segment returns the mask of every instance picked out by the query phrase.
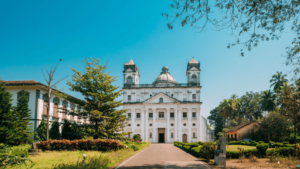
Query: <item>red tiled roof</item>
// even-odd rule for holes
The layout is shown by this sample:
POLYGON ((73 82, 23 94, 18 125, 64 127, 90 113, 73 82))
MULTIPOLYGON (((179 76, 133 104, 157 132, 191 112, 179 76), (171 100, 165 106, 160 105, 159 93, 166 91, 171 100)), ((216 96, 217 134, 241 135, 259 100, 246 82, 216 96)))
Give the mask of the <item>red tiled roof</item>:
POLYGON ((38 84, 42 84, 38 82, 37 82, 34 80, 20 80, 18 81, 14 80, 12 81, 3 81, 5 82, 7 86, 14 85, 27 85, 25 84, 29 85, 38 84))
POLYGON ((227 131, 228 132, 235 131, 241 129, 241 128, 246 126, 252 123, 256 122, 258 121, 253 121, 245 123, 244 123, 237 126, 227 131))
MULTIPOLYGON (((40 85, 45 87, 46 89, 47 87, 47 85, 41 83, 34 80, 14 80, 12 81, 4 81, 6 86, 25 86, 40 85)), ((82 99, 79 99, 70 95, 67 95, 75 99, 80 100, 82 99)), ((61 93, 65 93, 58 90, 54 89, 56 91, 61 93)))

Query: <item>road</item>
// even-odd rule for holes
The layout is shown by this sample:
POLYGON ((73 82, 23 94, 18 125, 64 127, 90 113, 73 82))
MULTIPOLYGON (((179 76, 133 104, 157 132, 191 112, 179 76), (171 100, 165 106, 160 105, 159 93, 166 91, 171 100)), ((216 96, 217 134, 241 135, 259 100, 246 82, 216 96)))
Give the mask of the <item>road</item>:
POLYGON ((116 169, 169 169, 195 169, 193 168, 202 169, 210 169, 211 167, 200 161, 195 158, 172 144, 151 144, 149 147, 137 154, 124 161, 118 166, 117 165, 116 169))

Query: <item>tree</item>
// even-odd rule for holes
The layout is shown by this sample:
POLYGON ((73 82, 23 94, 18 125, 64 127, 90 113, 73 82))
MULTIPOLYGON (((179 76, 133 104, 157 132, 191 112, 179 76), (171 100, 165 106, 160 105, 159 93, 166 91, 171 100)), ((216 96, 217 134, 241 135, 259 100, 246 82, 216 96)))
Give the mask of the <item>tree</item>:
POLYGON ((35 140, 46 141, 47 139, 46 134, 47 130, 47 126, 45 118, 43 117, 41 122, 36 131, 37 134, 36 135, 35 140))
MULTIPOLYGON (((162 15, 170 19, 167 25, 169 29, 173 29, 173 24, 179 19, 182 26, 190 25, 194 28, 195 32, 200 32, 205 31, 210 24, 213 29, 219 31, 225 29, 230 29, 232 36, 236 37, 236 41, 232 44, 228 43, 228 48, 242 43, 243 47, 241 50, 241 56, 245 56, 243 52, 244 48, 250 51, 252 48, 257 46, 259 42, 279 39, 287 23, 291 25, 291 30, 295 32, 299 37, 300 33, 299 15, 300 11, 300 2, 297 0, 292 0, 288 1, 284 0, 280 1, 262 0, 253 0, 249 1, 241 0, 218 0, 213 3, 208 0, 174 0, 170 6, 172 14, 166 13, 162 15), (241 37, 248 34, 246 42, 242 42, 241 37), (268 34, 264 34, 267 30, 268 34)), ((300 72, 299 66, 300 38, 295 37, 292 43, 291 47, 287 47, 286 65, 295 65, 294 73, 296 74, 300 72)))
POLYGON ((284 141, 287 135, 287 129, 288 129, 290 125, 288 120, 278 112, 274 111, 273 111, 266 115, 266 116, 261 122, 262 128, 264 131, 266 135, 268 135, 270 134, 269 140, 270 142, 270 137, 272 138, 274 142, 279 140, 279 138, 282 138, 283 140, 284 141))
POLYGON ((16 144, 20 144, 22 142, 31 142, 32 140, 31 138, 33 134, 34 133, 29 130, 32 130, 32 124, 30 123, 31 113, 30 114, 31 110, 29 109, 28 102, 27 93, 24 91, 23 91, 18 99, 16 107, 13 108, 14 115, 16 119, 15 124, 13 131, 15 135, 16 136, 14 141, 16 144))
POLYGON ((261 107, 263 111, 267 111, 269 112, 275 110, 276 106, 276 94, 275 94, 270 90, 265 90, 267 91, 263 91, 261 95, 261 99, 260 101, 261 107))
POLYGON ((273 75, 271 80, 270 81, 271 84, 270 87, 274 86, 273 90, 278 93, 281 91, 279 91, 280 89, 284 84, 284 83, 288 82, 288 80, 284 78, 287 76, 286 74, 282 75, 282 72, 277 72, 277 73, 273 75))
MULTIPOLYGON (((47 107, 47 121, 46 125, 47 123, 46 130, 46 138, 48 141, 49 137, 49 121, 50 117, 49 113, 50 105, 50 101, 53 96, 55 92, 55 91, 56 90, 52 89, 56 87, 54 86, 63 80, 67 78, 67 77, 64 78, 59 80, 56 82, 55 83, 53 82, 55 73, 56 73, 56 70, 59 64, 57 64, 54 68, 53 70, 51 66, 51 68, 49 72, 46 66, 46 69, 48 77, 46 78, 45 74, 44 74, 42 70, 42 73, 44 78, 47 84, 47 96, 48 100, 47 107)), ((61 59, 60 60, 61 62, 61 59)))
POLYGON ((223 119, 219 114, 219 110, 217 110, 221 108, 217 107, 216 108, 210 111, 210 116, 208 116, 209 123, 214 127, 214 131, 215 137, 219 138, 217 137, 219 137, 218 134, 220 132, 222 132, 223 126, 223 119))
POLYGON ((298 86, 294 87, 293 85, 289 85, 288 86, 287 81, 282 88, 281 91, 282 98, 281 96, 280 103, 282 104, 282 108, 281 115, 286 116, 289 120, 293 121, 294 129, 294 134, 295 132, 294 140, 296 144, 297 142, 297 132, 298 120, 300 116, 300 92, 296 89, 299 89, 300 86, 298 86))
POLYGON ((61 139, 61 135, 59 131, 60 124, 59 124, 58 120, 56 120, 52 123, 51 128, 49 132, 50 139, 55 140, 59 140, 61 139))
POLYGON ((122 91, 117 89, 120 88, 111 84, 116 81, 116 77, 111 76, 106 72, 107 68, 107 65, 101 65, 99 59, 94 58, 90 58, 90 62, 86 57, 84 61, 85 65, 85 71, 83 74, 79 71, 76 71, 73 67, 72 69, 74 73, 72 79, 74 83, 68 81, 67 83, 71 88, 72 91, 76 91, 81 93, 84 97, 85 102, 84 103, 73 100, 83 108, 83 111, 78 111, 76 115, 89 118, 91 123, 90 125, 94 130, 94 138, 106 137, 113 136, 115 131, 121 131, 124 126, 124 122, 126 118, 124 114, 127 110, 117 110, 116 108, 122 105, 122 101, 116 101, 115 99, 122 94, 122 91))
POLYGON ((0 80, 0 124, 0 141, 1 143, 10 144, 14 144, 15 136, 16 136, 14 132, 13 132, 15 125, 16 118, 15 117, 12 110, 12 102, 11 104, 12 98, 11 100, 12 95, 9 92, 5 91, 6 87, 4 82, 0 80))
POLYGON ((236 110, 236 105, 234 97, 235 98, 234 96, 233 99, 229 99, 227 102, 226 109, 228 116, 228 123, 227 121, 228 125, 228 130, 230 127, 230 117, 231 119, 234 114, 236 110))

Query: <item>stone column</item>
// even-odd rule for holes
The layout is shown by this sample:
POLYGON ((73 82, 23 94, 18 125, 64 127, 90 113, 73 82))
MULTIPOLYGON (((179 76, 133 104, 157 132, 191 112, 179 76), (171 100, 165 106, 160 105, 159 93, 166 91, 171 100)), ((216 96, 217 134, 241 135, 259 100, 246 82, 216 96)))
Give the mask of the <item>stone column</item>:
POLYGON ((148 120, 148 109, 145 109, 145 139, 148 141, 149 136, 148 131, 148 125, 149 127, 148 120))
POLYGON ((135 110, 133 109, 131 109, 131 122, 132 120, 131 124, 132 132, 134 133, 131 134, 131 138, 132 138, 135 131, 135 116, 136 118, 135 114, 135 110))
POLYGON ((197 116, 197 124, 196 122, 197 126, 197 141, 201 141, 201 137, 203 136, 201 136, 200 125, 200 115, 201 117, 200 113, 201 115, 200 110, 202 109, 198 108, 200 109, 197 109, 196 118, 197 116))
POLYGON ((167 121, 166 134, 166 142, 169 143, 170 134, 169 130, 170 132, 170 122, 169 124, 170 116, 170 109, 167 109, 167 121))
POLYGON ((174 141, 177 141, 178 134, 177 133, 178 123, 177 122, 178 116, 177 112, 178 114, 177 109, 178 108, 174 108, 174 125, 175 129, 174 134, 174 141))
POLYGON ((156 133, 157 135, 156 126, 156 111, 157 110, 153 109, 153 134, 152 135, 153 139, 153 143, 156 143, 156 133))
POLYGON ((144 134, 145 125, 143 125, 143 121, 145 118, 144 113, 144 109, 141 109, 141 111, 140 115, 141 121, 140 125, 141 127, 141 132, 140 136, 141 134, 141 138, 144 142, 145 139, 144 134))
POLYGON ((178 114, 177 121, 178 119, 177 124, 177 136, 176 140, 177 138, 179 139, 175 141, 179 141, 182 142, 181 129, 182 128, 181 124, 182 126, 181 122, 182 114, 181 116, 181 111, 182 111, 180 107, 178 110, 178 114))
POLYGON ((190 110, 189 108, 187 114, 188 120, 188 124, 187 122, 188 126, 188 138, 187 139, 189 143, 191 142, 192 134, 191 128, 192 124, 191 120, 192 116, 191 108, 190 110))

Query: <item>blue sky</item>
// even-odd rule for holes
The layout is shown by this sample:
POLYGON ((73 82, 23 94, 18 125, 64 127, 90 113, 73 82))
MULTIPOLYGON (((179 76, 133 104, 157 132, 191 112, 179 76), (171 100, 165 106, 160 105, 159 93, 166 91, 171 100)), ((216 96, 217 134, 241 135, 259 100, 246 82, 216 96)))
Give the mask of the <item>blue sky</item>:
MULTIPOLYGON (((41 0, 24 1, 2 0, 0 6, 0 76, 4 80, 29 80, 33 79, 39 82, 45 83, 40 69, 57 65, 60 58, 62 60, 57 70, 56 79, 69 75, 69 81, 73 73, 69 67, 79 70, 83 70, 82 60, 86 57, 98 57, 104 62, 108 61, 111 75, 119 77, 115 85, 122 86, 122 78, 123 64, 128 62, 132 58, 140 70, 140 84, 152 83, 160 73, 163 66, 167 65, 172 76, 180 83, 186 83, 186 70, 187 62, 193 58, 201 62, 201 99, 203 103, 201 112, 204 117, 209 116, 209 111, 218 105, 223 99, 228 98, 233 94, 240 96, 249 91, 258 92, 269 89, 271 76, 278 71, 289 74, 291 67, 285 66, 285 47, 289 45, 294 35, 287 29, 280 40, 261 43, 250 52, 245 52, 245 57, 241 57, 239 52, 242 46, 238 46, 228 49, 227 44, 235 41, 234 37, 230 36, 229 30, 217 31, 208 30, 202 33, 194 33, 191 27, 181 27, 179 22, 175 23, 173 31, 167 28, 167 20, 160 14, 170 12, 168 8, 172 1, 161 1, 157 0, 147 1, 100 1, 92 0, 83 2, 75 1, 49 1, 41 0)), ((57 87, 63 91, 76 97, 82 98, 79 93, 70 92, 65 82, 61 82, 57 87)))

